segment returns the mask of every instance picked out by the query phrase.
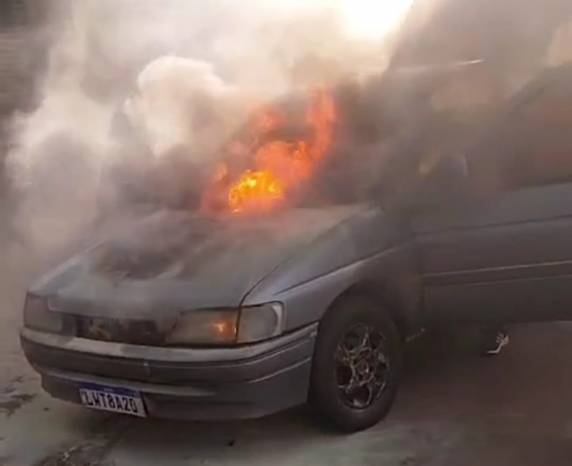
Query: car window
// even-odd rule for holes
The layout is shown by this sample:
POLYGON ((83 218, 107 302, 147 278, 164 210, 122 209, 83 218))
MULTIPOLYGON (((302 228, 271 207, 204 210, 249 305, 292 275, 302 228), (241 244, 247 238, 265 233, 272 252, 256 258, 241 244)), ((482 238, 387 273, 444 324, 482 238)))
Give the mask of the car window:
POLYGON ((537 95, 518 110, 508 115, 507 130, 502 132, 502 137, 497 141, 507 156, 507 163, 502 167, 505 177, 512 188, 535 186, 572 181, 572 87, 567 79, 560 82, 548 82, 537 95))

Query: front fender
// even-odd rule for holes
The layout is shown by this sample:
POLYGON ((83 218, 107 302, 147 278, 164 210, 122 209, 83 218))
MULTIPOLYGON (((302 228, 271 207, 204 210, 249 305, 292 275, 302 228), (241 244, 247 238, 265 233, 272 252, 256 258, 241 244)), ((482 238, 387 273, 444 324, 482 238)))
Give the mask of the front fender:
POLYGON ((413 245, 407 242, 361 260, 288 288, 269 294, 268 289, 261 288, 248 295, 244 302, 245 305, 254 305, 270 301, 279 301, 284 303, 286 310, 286 331, 290 331, 321 319, 333 302, 345 292, 355 287, 366 283, 382 297, 384 304, 390 306, 392 315, 407 326, 416 327, 421 320, 420 309, 421 296, 419 275, 416 268, 417 260, 413 245))

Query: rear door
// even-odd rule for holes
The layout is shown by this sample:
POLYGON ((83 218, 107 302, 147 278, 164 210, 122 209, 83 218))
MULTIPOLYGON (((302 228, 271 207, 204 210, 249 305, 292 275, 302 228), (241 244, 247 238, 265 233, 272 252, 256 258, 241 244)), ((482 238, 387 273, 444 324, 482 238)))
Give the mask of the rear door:
MULTIPOLYGON (((423 213, 412 220, 417 237, 420 253, 426 315, 429 320, 492 322, 572 319, 572 74, 563 80, 550 78, 548 87, 536 86, 529 98, 521 98, 518 108, 508 114, 494 138, 495 147, 489 144, 486 156, 497 165, 489 177, 501 179, 502 189, 495 196, 478 199, 453 199, 444 203, 441 210, 423 213)), ((476 168, 480 160, 471 165, 476 168)), ((487 172, 476 170, 480 175, 487 172)))

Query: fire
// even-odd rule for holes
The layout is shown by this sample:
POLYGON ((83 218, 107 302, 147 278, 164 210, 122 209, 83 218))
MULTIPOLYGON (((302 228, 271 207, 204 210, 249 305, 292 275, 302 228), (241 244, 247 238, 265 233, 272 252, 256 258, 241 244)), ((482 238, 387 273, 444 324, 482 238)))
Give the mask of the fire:
POLYGON ((305 123, 309 130, 307 137, 290 141, 283 137, 273 137, 275 133, 287 127, 288 119, 278 108, 266 108, 252 119, 246 134, 241 140, 231 142, 228 149, 230 157, 247 152, 250 167, 237 174, 232 174, 227 163, 220 165, 203 200, 203 207, 210 211, 224 209, 236 213, 254 213, 271 211, 284 204, 290 195, 303 184, 310 180, 320 162, 329 152, 333 142, 336 117, 336 107, 332 96, 324 90, 319 90, 313 94, 305 115, 305 123))
POLYGON ((271 171, 246 171, 242 176, 230 190, 228 197, 228 203, 232 212, 240 212, 246 209, 267 210, 283 201, 285 196, 284 187, 280 180, 274 177, 271 171))

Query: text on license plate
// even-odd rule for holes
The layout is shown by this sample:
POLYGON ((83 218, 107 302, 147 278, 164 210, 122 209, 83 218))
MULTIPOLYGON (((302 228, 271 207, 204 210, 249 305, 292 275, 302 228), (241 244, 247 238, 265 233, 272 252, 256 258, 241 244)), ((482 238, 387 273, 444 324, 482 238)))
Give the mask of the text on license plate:
POLYGON ((93 384, 82 384, 79 388, 79 392, 82 404, 88 407, 100 410, 125 414, 142 417, 146 416, 145 409, 142 398, 139 392, 133 390, 116 387, 112 387, 93 384))

